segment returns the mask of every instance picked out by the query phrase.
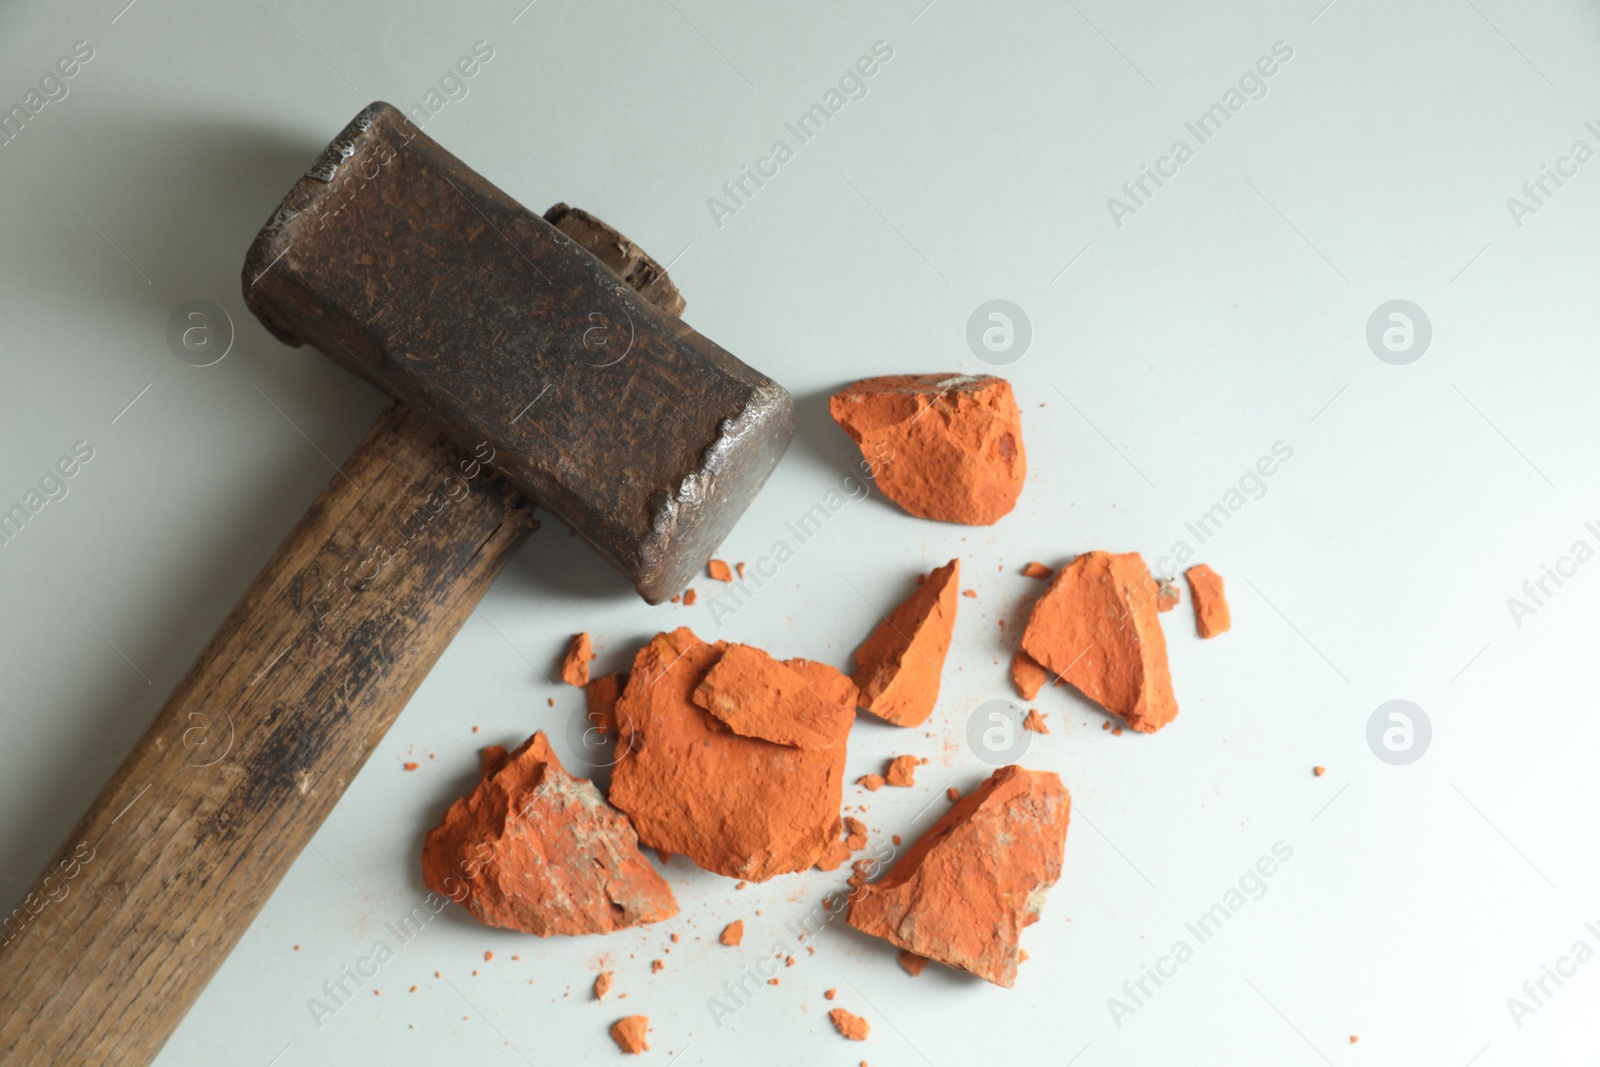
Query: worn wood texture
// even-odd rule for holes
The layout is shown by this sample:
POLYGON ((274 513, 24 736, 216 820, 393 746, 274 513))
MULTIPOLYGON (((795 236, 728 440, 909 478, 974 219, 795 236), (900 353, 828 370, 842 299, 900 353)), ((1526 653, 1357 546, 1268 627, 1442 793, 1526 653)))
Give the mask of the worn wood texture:
POLYGON ((461 449, 406 408, 388 409, 255 580, 18 911, 0 918, 0 1058, 6 1066, 148 1065, 226 957, 533 524, 531 507, 493 469, 491 448, 461 449))

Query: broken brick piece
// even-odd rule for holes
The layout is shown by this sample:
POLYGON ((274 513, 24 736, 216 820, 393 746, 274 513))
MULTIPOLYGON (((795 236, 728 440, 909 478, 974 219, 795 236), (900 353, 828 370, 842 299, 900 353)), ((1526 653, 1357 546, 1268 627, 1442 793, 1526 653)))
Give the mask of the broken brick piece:
POLYGON ((669 886, 639 852, 637 836, 625 817, 605 802, 591 782, 567 774, 540 731, 507 757, 467 796, 457 800, 426 837, 422 857, 423 879, 428 888, 460 903, 484 924, 540 935, 602 933, 670 918, 679 910, 669 886))
POLYGON ((1023 723, 1025 729, 1042 734, 1046 734, 1050 732, 1043 716, 1035 709, 1029 709, 1023 723))
POLYGON ((1198 634, 1202 639, 1210 639, 1231 629, 1231 615, 1225 595, 1223 579, 1206 564, 1198 564, 1185 571, 1185 576, 1190 588, 1198 634))
MULTIPOLYGON (((700 867, 729 877, 760 881, 813 866, 841 835, 840 811, 846 750, 843 740, 830 749, 807 750, 740 734, 693 702, 694 693, 725 652, 725 643, 706 644, 685 627, 655 636, 637 655, 616 711, 622 734, 610 794, 611 802, 628 814, 642 841, 687 857, 700 867)), ((848 679, 826 666, 796 659, 785 664, 843 707, 849 691, 848 679)))
POLYGON ((1045 593, 1036 601, 1021 640, 1024 653, 1140 732, 1154 732, 1174 719, 1178 712, 1168 667, 1166 645, 1153 595, 1155 583, 1139 553, 1114 554, 1098 551, 1083 554, 1059 572, 1045 593))
POLYGON ((574 636, 566 654, 561 669, 561 677, 567 684, 581 688, 587 685, 589 680, 589 664, 595 657, 589 635, 585 632, 574 636))
POLYGON ((864 1019, 841 1008, 830 1009, 829 1017, 837 1032, 851 1041, 865 1041, 870 1033, 870 1024, 864 1019))
POLYGON ((898 955, 898 962, 907 973, 914 977, 919 976, 929 962, 927 958, 903 949, 898 955))
POLYGON ((835 989, 829 989, 824 991, 824 998, 831 1001, 836 998, 837 990, 835 989))
POLYGON ((1156 596, 1158 612, 1164 613, 1172 610, 1181 603, 1181 594, 1179 588, 1170 578, 1158 578, 1156 596))
POLYGON ((928 374, 878 377, 859 381, 829 398, 830 415, 859 446, 884 494, 913 516, 953 523, 991 525, 1013 509, 1027 474, 1020 413, 1009 382, 991 375, 928 374))
POLYGON ((707 568, 708 574, 712 579, 728 583, 732 583, 734 579, 728 564, 724 561, 719 559, 711 559, 708 563, 707 568))
POLYGON ((624 671, 594 678, 585 688, 586 715, 589 726, 585 731, 583 742, 586 747, 592 747, 589 734, 591 730, 602 738, 616 735, 618 731, 615 707, 628 676, 624 671))
POLYGON ((887 785, 899 787, 912 787, 915 783, 915 772, 918 762, 916 756, 902 755, 893 758, 888 764, 884 778, 887 785))
POLYGON ((692 694, 693 703, 706 710, 738 734, 809 750, 829 750, 844 744, 855 717, 854 696, 843 697, 846 703, 814 688, 807 677, 760 650, 743 644, 731 644, 692 694))
POLYGON ((726 925, 719 938, 721 944, 728 946, 737 946, 741 944, 744 932, 744 924, 742 920, 735 920, 726 925))
POLYGON ((956 615, 959 561, 954 559, 930 573, 914 593, 884 619, 854 654, 855 670, 851 678, 860 689, 861 706, 889 722, 908 727, 920 725, 930 716, 939 695, 942 668, 949 648, 956 615))
POLYGON ((697 595, 695 589, 691 588, 682 593, 682 604, 685 606, 691 606, 695 604, 697 600, 697 595))
POLYGON ((610 1029, 610 1035, 621 1051, 628 1054, 639 1054, 650 1049, 646 1039, 650 1024, 649 1018, 642 1015, 632 1015, 617 1021, 610 1029))
POLYGON ((1326 772, 1326 767, 1318 765, 1314 767, 1313 770, 1314 776, 1319 777, 1324 776, 1326 772))
POLYGON ((1032 700, 1049 679, 1050 673, 1024 652, 1019 649, 1013 656, 1011 667, 1013 681, 1024 700, 1032 700))
POLYGON ((1024 576, 1035 579, 1048 579, 1054 573, 1052 569, 1036 561, 1031 561, 1020 571, 1024 576))
POLYGON ((904 949, 1008 987, 1015 983, 1021 929, 1037 921, 1047 890, 1059 879, 1070 812, 1070 796, 1057 775, 1010 766, 999 769, 980 787, 953 805, 904 855, 884 878, 854 894, 846 918, 850 925, 904 949))
POLYGON ((613 977, 613 972, 603 971, 596 976, 593 986, 593 993, 596 1000, 603 1000, 611 988, 613 977))
POLYGON ((858 779, 856 784, 864 787, 870 791, 876 791, 882 788, 886 783, 884 776, 873 774, 868 774, 858 779))

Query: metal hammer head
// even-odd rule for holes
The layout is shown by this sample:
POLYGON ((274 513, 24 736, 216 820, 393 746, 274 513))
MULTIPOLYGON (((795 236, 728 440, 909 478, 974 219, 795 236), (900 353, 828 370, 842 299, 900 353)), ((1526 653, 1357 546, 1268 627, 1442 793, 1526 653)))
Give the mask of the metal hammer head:
POLYGON ((537 503, 562 518, 627 576, 646 600, 656 604, 682 589, 701 568, 775 466, 792 432, 792 400, 783 388, 647 300, 560 229, 524 208, 439 146, 391 105, 371 104, 335 139, 274 212, 247 254, 242 280, 246 302, 270 331, 289 344, 309 343, 426 416, 465 449, 489 444, 496 468, 537 503))

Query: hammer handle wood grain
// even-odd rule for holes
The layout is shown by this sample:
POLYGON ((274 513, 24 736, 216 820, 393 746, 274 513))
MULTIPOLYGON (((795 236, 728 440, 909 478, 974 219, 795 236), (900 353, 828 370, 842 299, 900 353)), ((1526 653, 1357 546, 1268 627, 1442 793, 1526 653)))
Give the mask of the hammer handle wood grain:
MULTIPOLYGON (((0 1062, 8 1065, 149 1064, 288 870, 534 522, 531 507, 493 471, 489 456, 461 450, 402 406, 388 409, 262 570, 18 911, 0 921, 0 1062)), ((340 884, 361 872, 335 869, 340 884)))

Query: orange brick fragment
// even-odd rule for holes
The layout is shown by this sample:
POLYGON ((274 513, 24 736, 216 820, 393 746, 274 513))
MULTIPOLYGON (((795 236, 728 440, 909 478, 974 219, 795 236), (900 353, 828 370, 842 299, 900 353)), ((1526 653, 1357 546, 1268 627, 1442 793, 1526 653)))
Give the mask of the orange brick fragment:
POLYGON ((417 770, 419 768, 420 764, 416 762, 407 762, 403 765, 403 769, 408 772, 417 770))
POLYGON ((903 949, 898 955, 898 962, 907 973, 914 977, 919 976, 929 962, 927 958, 903 949))
POLYGON ((1046 734, 1050 732, 1043 716, 1035 709, 1029 709, 1023 723, 1025 729, 1042 734, 1046 734))
POLYGON ((1200 564, 1185 570, 1185 576, 1190 588, 1198 634, 1202 639, 1210 639, 1231 629, 1231 616, 1225 595, 1223 579, 1206 564, 1200 564))
POLYGON ((1024 576, 1035 579, 1048 579, 1054 573, 1052 569, 1036 561, 1031 561, 1020 571, 1024 576))
POLYGON ((708 574, 712 579, 729 583, 733 582, 733 576, 728 564, 724 561, 719 559, 713 559, 708 562, 708 574))
POLYGON ((697 600, 697 595, 695 589, 691 588, 682 593, 682 602, 684 606, 691 606, 695 604, 697 600))
POLYGON ((566 654, 561 669, 561 677, 567 684, 581 688, 587 685, 589 680, 589 664, 595 657, 589 635, 585 632, 574 636, 566 654))
POLYGON ((651 1049, 646 1040, 650 1022, 648 1017, 641 1015, 632 1015, 617 1021, 611 1028, 610 1033, 612 1038, 622 1052, 636 1055, 651 1049))
POLYGON ((736 733, 807 750, 829 750, 844 744, 855 717, 854 683, 848 696, 838 700, 838 694, 821 692, 804 676, 760 650, 743 644, 731 644, 693 692, 692 700, 736 733))
POLYGON ((616 717, 616 704, 626 683, 627 675, 624 671, 593 678, 585 689, 587 727, 581 739, 586 750, 596 749, 608 737, 615 737, 619 732, 616 717))
POLYGON ((852 679, 860 689, 860 705, 886 721, 902 726, 918 726, 928 718, 937 702, 943 665, 948 652, 956 616, 959 560, 953 560, 930 573, 916 591, 885 618, 855 653, 852 679))
POLYGON ((1024 700, 1033 700, 1049 679, 1050 673, 1024 652, 1019 650, 1014 654, 1011 666, 1012 679, 1019 693, 1024 700))
POLYGON ((898 787, 909 787, 914 785, 916 768, 919 764, 916 756, 902 755, 893 758, 889 763, 885 775, 886 784, 898 787))
POLYGON ((838 1033, 852 1041, 865 1041, 870 1033, 870 1024, 864 1019, 841 1008, 830 1009, 829 1017, 838 1033))
POLYGON ((735 920, 725 926, 719 938, 722 945, 729 946, 737 946, 741 944, 744 932, 744 924, 742 920, 735 920))
POLYGON ((991 525, 1013 509, 1027 475, 1020 414, 1009 382, 990 375, 927 374, 879 377, 856 382, 830 398, 830 412, 875 468, 876 480, 883 493, 912 515, 944 522, 991 525))
POLYGON ((951 807, 879 881, 854 893, 847 915, 849 925, 912 952, 1008 987, 1015 983, 1021 929, 1037 921, 1047 891, 1060 877, 1071 798, 1055 773, 1029 771, 1014 765, 1000 768, 984 784, 951 807))
POLYGON ((837 994, 837 989, 829 989, 824 991, 824 997, 828 1000, 834 1000, 837 994))
MULTIPOLYGON (((657 636, 638 653, 616 711, 622 735, 612 781, 610 801, 628 814, 643 842, 685 856, 701 867, 729 877, 759 881, 813 866, 840 836, 845 743, 813 751, 740 734, 694 702, 694 694, 729 648, 725 643, 706 644, 685 627, 657 636)), ((843 709, 854 704, 850 683, 838 670, 799 658, 783 663, 843 709)))
POLYGON ((1114 554, 1097 551, 1083 554, 1059 572, 1044 595, 1035 604, 1022 637, 1022 649, 1036 661, 1141 732, 1155 732, 1176 717, 1178 710, 1172 688, 1165 643, 1154 596, 1155 582, 1139 553, 1114 554))
POLYGON ((1322 777, 1326 772, 1326 768, 1323 766, 1315 766, 1312 771, 1316 777, 1322 777))
POLYGON ((876 791, 880 789, 884 786, 886 781, 883 776, 874 774, 868 774, 858 779, 856 784, 864 787, 870 791, 876 791))
POLYGON ((471 794, 456 801, 426 837, 422 856, 423 880, 429 889, 457 901, 484 924, 546 936, 557 934, 605 933, 633 925, 661 921, 679 910, 669 886, 639 852, 637 836, 625 817, 605 802, 592 782, 567 774, 540 731, 485 775, 471 794))
POLYGON ((603 971, 596 976, 593 985, 593 994, 596 1000, 603 1000, 610 990, 613 979, 613 971, 603 971))

